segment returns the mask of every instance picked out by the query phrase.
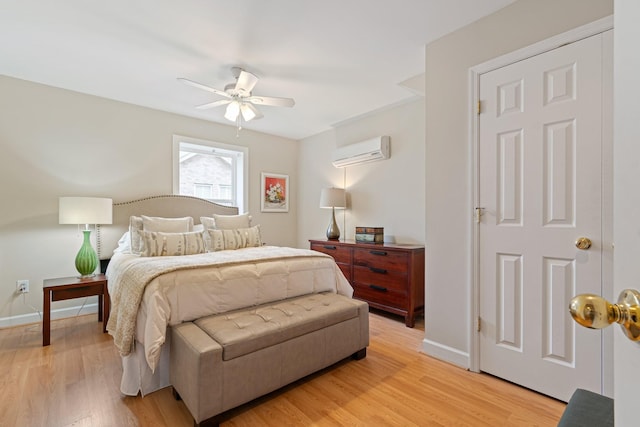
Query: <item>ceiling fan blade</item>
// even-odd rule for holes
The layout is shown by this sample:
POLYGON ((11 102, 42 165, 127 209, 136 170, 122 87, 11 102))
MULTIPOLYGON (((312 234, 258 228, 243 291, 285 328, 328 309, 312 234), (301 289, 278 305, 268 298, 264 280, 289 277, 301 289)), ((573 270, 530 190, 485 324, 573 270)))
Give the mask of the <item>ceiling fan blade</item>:
POLYGON ((231 96, 225 92, 205 85, 185 78, 177 78, 184 83, 197 88, 228 98, 232 97, 231 96))
POLYGON ((292 107, 295 105, 295 101, 290 98, 271 97, 261 96, 252 96, 244 99, 244 100, 252 103, 258 105, 276 106, 283 107, 292 107))
POLYGON ((201 109, 207 109, 219 106, 225 105, 233 101, 230 99, 226 99, 224 100, 220 100, 213 102, 197 106, 194 108, 201 109))
POLYGON ((242 69, 236 83, 235 90, 246 95, 250 94, 253 89, 258 81, 258 77, 253 74, 243 70, 242 69))

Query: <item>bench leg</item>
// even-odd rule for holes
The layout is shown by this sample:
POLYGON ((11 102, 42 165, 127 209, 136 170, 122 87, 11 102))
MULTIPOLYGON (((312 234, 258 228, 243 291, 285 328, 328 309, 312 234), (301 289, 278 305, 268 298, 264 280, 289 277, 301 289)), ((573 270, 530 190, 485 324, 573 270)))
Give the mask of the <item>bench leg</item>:
POLYGON ((194 419, 194 427, 219 427, 220 423, 220 420, 218 416, 215 416, 210 418, 199 423, 196 423, 194 419))
POLYGON ((366 347, 354 353, 351 357, 355 360, 360 360, 366 357, 366 347))
MULTIPOLYGON (((206 420, 204 420, 199 423, 194 420, 194 427, 219 427, 220 421, 218 416, 214 416, 206 420)), ((171 387, 173 398, 178 401, 182 400, 181 397, 174 387, 171 387)))

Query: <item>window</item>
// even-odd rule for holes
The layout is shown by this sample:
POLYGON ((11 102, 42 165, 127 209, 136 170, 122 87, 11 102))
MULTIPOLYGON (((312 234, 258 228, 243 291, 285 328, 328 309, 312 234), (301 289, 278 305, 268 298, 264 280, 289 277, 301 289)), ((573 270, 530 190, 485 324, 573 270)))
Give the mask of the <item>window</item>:
POLYGON ((173 190, 174 194, 187 195, 203 198, 219 204, 238 207, 240 212, 245 212, 248 199, 247 181, 248 167, 248 148, 174 135, 173 142, 173 190))
POLYGON ((206 199, 213 199, 213 185, 211 184, 207 184, 198 183, 194 184, 194 196, 206 199))
POLYGON ((222 198, 226 198, 224 197, 230 198, 232 193, 232 185, 218 184, 218 191, 222 198))

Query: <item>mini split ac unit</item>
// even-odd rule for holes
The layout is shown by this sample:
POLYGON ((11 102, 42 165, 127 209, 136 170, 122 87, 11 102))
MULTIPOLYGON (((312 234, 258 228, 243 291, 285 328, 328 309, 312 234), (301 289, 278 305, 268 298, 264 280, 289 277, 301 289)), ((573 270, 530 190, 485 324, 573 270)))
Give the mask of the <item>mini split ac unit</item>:
POLYGON ((333 152, 332 163, 335 167, 340 168, 380 160, 388 159, 390 156, 390 136, 380 136, 361 142, 344 146, 339 148, 333 152))

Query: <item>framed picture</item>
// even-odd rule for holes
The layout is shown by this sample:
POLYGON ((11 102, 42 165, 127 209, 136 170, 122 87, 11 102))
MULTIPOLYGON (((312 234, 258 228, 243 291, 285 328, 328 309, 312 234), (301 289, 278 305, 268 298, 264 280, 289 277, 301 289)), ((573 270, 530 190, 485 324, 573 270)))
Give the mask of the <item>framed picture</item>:
POLYGON ((261 212, 289 212, 289 179, 288 175, 276 174, 275 173, 261 172, 261 212))

